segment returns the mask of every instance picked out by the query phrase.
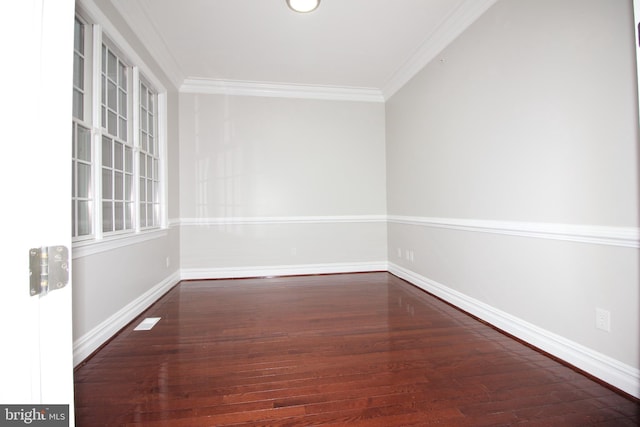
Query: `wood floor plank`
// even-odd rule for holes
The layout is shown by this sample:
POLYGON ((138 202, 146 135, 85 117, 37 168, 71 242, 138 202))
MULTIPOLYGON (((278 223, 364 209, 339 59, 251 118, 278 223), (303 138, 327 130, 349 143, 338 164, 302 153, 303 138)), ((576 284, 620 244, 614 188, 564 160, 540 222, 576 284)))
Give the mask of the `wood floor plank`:
POLYGON ((140 317, 162 317, 150 331, 134 331, 135 321, 75 371, 77 426, 305 426, 309 425, 400 426, 457 425, 462 426, 507 425, 637 425, 640 421, 640 404, 598 383, 499 332, 386 272, 338 275, 181 282, 140 317))

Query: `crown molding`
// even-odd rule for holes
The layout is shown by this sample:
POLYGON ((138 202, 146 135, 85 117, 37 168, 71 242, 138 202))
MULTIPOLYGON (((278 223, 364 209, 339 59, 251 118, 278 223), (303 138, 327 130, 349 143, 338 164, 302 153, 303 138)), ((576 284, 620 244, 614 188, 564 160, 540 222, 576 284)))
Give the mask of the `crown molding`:
POLYGON ((382 92, 386 101, 392 96, 410 80, 430 62, 445 48, 496 2, 498 0, 463 0, 461 4, 448 15, 443 21, 422 43, 419 47, 394 73, 383 86, 382 92))
POLYGON ((216 94, 243 96, 276 97, 347 101, 370 102, 384 102, 385 100, 380 89, 367 88, 304 85, 296 84, 286 84, 259 82, 224 80, 200 78, 186 78, 179 91, 183 93, 216 94))
POLYGON ((153 24, 144 5, 140 2, 123 0, 112 0, 111 2, 129 26, 135 33, 151 55, 161 68, 175 87, 179 89, 185 78, 185 76, 175 58, 170 53, 160 32, 153 24))

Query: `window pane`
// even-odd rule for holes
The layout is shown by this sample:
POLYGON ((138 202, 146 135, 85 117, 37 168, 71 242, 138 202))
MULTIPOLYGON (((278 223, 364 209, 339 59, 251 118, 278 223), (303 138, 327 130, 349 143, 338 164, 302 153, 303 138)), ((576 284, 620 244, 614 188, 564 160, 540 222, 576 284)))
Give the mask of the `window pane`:
POLYGON ((74 76, 73 81, 74 86, 80 89, 84 89, 84 59, 75 53, 74 58, 74 65, 73 72, 74 76))
POLYGON ((89 130, 81 126, 78 126, 77 147, 77 155, 76 153, 78 159, 90 162, 92 160, 91 149, 91 134, 89 130))
POLYGON ((147 129, 147 120, 148 118, 146 114, 141 114, 140 119, 141 119, 140 122, 141 129, 146 131, 147 129))
POLYGON ((153 212, 151 208, 151 205, 148 205, 147 208, 147 220, 146 222, 147 226, 152 226, 153 224, 153 212))
POLYGON ((140 139, 140 147, 142 151, 148 151, 147 142, 147 135, 143 132, 141 132, 140 139))
POLYGON ((110 169, 106 169, 102 168, 102 199, 113 199, 113 193, 112 172, 110 169))
POLYGON ((106 108, 103 106, 102 105, 101 112, 101 124, 102 128, 106 129, 107 128, 106 117, 106 108))
POLYGON ((127 117, 127 93, 121 90, 117 92, 119 97, 118 102, 118 110, 119 114, 125 117, 127 117))
POLYGON ((78 185, 76 179, 76 175, 77 161, 73 160, 72 163, 72 182, 71 180, 72 186, 72 198, 75 198, 78 192, 77 187, 78 185))
POLYGON ((107 129, 109 134, 116 136, 118 135, 117 132, 117 117, 115 113, 109 110, 108 113, 108 124, 107 129))
POLYGON ((121 202, 116 202, 115 204, 114 219, 114 229, 117 230, 123 230, 124 228, 124 204, 121 202))
POLYGON ((115 192, 114 197, 115 200, 123 200, 124 198, 124 178, 122 173, 120 172, 115 172, 114 175, 114 188, 115 192))
POLYGON ((139 157, 139 172, 142 177, 145 177, 146 175, 146 157, 145 155, 141 153, 139 157))
POLYGON ((157 159, 154 159, 153 164, 153 178, 157 180, 159 175, 158 170, 159 164, 157 159))
MULTIPOLYGON (((103 45, 102 48, 102 71, 105 75, 106 74, 107 64, 107 50, 105 45, 103 45)), ((104 83, 103 81, 103 85, 104 87, 104 83)))
POLYGON ((150 154, 155 155, 157 154, 156 143, 155 139, 154 137, 150 135, 149 138, 149 148, 148 150, 150 154))
POLYGON ((102 206, 103 224, 103 232, 108 232, 113 231, 113 210, 111 202, 103 202, 102 206))
POLYGON ((80 163, 78 164, 77 179, 77 192, 76 196, 82 198, 89 198, 90 193, 91 189, 91 166, 89 165, 80 163))
POLYGON ((152 201, 153 193, 153 181, 149 180, 147 180, 147 198, 146 200, 150 202, 152 201))
POLYGON ((142 106, 146 108, 148 104, 148 94, 147 89, 142 83, 141 86, 141 92, 140 94, 141 98, 140 102, 142 106))
POLYGON ((125 190, 125 195, 124 199, 128 201, 129 201, 133 200, 132 187, 133 189, 132 185, 133 179, 131 175, 125 175, 125 185, 124 192, 125 190))
POLYGON ((160 207, 159 203, 155 203, 153 206, 154 216, 153 214, 154 225, 157 226, 160 224, 160 207))
POLYGON ((76 208, 77 202, 74 200, 72 200, 72 207, 71 211, 72 219, 72 237, 75 237, 79 235, 76 231, 77 220, 76 217, 76 208))
POLYGON ((105 104, 106 106, 107 101, 106 96, 107 80, 104 75, 103 75, 101 79, 101 98, 102 104, 105 104))
POLYGON ((133 159, 133 151, 130 147, 126 146, 125 147, 125 166, 124 171, 128 173, 133 173, 133 165, 132 167, 133 159))
POLYGON ((148 156, 147 159, 147 178, 153 178, 153 158, 150 156, 148 156))
POLYGON ((127 68, 124 64, 120 63, 119 66, 119 86, 122 88, 126 88, 127 84, 127 68))
POLYGON ((139 181, 139 191, 140 195, 139 195, 141 202, 147 201, 146 194, 146 181, 144 178, 140 178, 139 181))
POLYGON ((91 225, 92 221, 90 209, 90 202, 86 201, 78 201, 78 211, 77 218, 78 234, 79 236, 90 235, 91 233, 91 225))
POLYGON ((125 141, 127 141, 127 122, 124 118, 119 118, 119 137, 125 141))
POLYGON ((114 169, 121 170, 123 170, 123 152, 124 148, 122 143, 116 142, 115 141, 114 148, 114 169))
POLYGON ((147 226, 146 219, 147 218, 146 213, 146 209, 147 205, 145 204, 141 204, 140 209, 140 219, 139 217, 140 223, 140 227, 144 228, 145 227, 147 226))
POLYGON ((108 52, 107 69, 107 77, 113 81, 117 81, 117 67, 118 65, 116 56, 110 51, 108 52))
POLYGON ((117 88, 115 84, 115 83, 110 80, 107 80, 107 104, 109 108, 110 109, 116 111, 118 106, 117 103, 117 88))
POLYGON ((126 203, 125 206, 125 228, 128 229, 132 229, 133 227, 133 203, 126 203))
POLYGON ((83 94, 76 89, 73 89, 73 116, 83 121, 84 115, 83 116, 84 103, 84 98, 83 94))
POLYGON ((102 139, 102 165, 105 166, 111 167, 112 165, 112 141, 110 138, 104 137, 102 139))
POLYGON ((77 19, 75 19, 74 28, 74 49, 79 52, 84 53, 84 32, 83 34, 84 25, 77 19))

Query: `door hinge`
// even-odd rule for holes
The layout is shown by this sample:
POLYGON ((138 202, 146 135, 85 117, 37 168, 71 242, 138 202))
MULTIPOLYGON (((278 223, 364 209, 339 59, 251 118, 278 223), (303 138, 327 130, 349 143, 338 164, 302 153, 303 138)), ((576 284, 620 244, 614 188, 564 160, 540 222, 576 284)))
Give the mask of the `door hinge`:
POLYGON ((69 250, 64 246, 53 246, 49 247, 33 248, 29 250, 30 280, 30 296, 45 295, 50 291, 62 288, 69 283, 69 250))

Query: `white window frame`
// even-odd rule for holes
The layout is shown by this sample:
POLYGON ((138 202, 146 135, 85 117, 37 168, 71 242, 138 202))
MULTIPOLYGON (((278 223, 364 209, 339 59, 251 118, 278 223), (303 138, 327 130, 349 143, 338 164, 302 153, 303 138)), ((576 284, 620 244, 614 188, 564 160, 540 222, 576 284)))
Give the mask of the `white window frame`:
POLYGON ((90 87, 85 86, 86 92, 90 93, 89 102, 85 99, 85 124, 92 132, 94 201, 93 206, 93 235, 74 238, 73 245, 73 259, 134 244, 144 241, 162 237, 168 235, 167 200, 167 90, 142 59, 104 14, 91 0, 77 0, 76 14, 89 30, 84 33, 90 35, 85 41, 85 49, 89 44, 91 56, 85 62, 85 70, 89 67, 90 87), (119 55, 123 61, 130 65, 128 84, 131 90, 128 102, 128 116, 129 126, 128 141, 132 142, 134 150, 133 157, 134 176, 133 181, 134 206, 133 213, 133 230, 102 232, 102 167, 101 148, 103 131, 101 121, 101 65, 103 38, 105 43, 119 55), (157 120, 156 137, 158 142, 159 158, 158 174, 159 184, 158 196, 159 208, 158 224, 150 228, 140 228, 139 207, 140 200, 138 191, 139 181, 138 163, 139 159, 139 91, 141 78, 156 94, 156 110, 157 120), (90 112, 87 117, 88 107, 90 112))
POLYGON ((102 182, 100 189, 96 189, 101 196, 99 202, 102 218, 100 230, 104 238, 113 236, 129 234, 136 231, 135 216, 136 212, 135 206, 138 201, 135 196, 135 171, 136 143, 133 137, 137 126, 133 111, 135 107, 134 91, 136 74, 135 67, 128 63, 126 58, 108 38, 103 36, 100 48, 100 69, 94 75, 99 74, 100 99, 93 106, 98 106, 100 114, 99 126, 95 131, 101 135, 95 152, 100 156, 99 171, 102 182), (116 77, 116 105, 114 111, 104 99, 110 92, 102 85, 110 80, 103 70, 106 66, 104 62, 104 49, 114 56, 117 62, 115 73, 116 77), (104 164, 104 140, 110 140, 110 149, 113 160, 118 156, 114 154, 116 146, 122 146, 122 165, 118 168, 114 160, 108 165, 104 164), (122 106, 120 102, 120 66, 124 67, 124 75, 126 82, 124 89, 126 94, 125 113, 125 127, 123 135, 121 124, 122 106), (116 205, 124 205, 121 214, 125 216, 127 200, 130 205, 129 222, 123 219, 121 228, 117 226, 118 222, 116 205), (111 171, 110 197, 105 197, 104 190, 104 170, 111 171), (104 204, 111 204, 111 230, 105 230, 104 204), (108 129, 111 122, 109 116, 112 110, 115 114, 115 134, 108 129), (126 180, 128 174, 130 178, 129 198, 126 197, 126 180), (123 177, 120 186, 116 185, 115 177, 119 174, 123 177), (129 155, 130 168, 126 168, 127 161, 125 155, 129 149, 129 155), (120 198, 116 195, 119 186, 122 191, 120 198))
POLYGON ((138 87, 136 111, 138 115, 137 119, 139 123, 136 142, 137 148, 137 165, 139 169, 143 166, 142 157, 145 157, 146 172, 143 176, 142 170, 138 170, 138 191, 137 196, 139 212, 138 217, 138 225, 141 230, 157 228, 161 221, 161 202, 160 191, 161 187, 160 174, 160 164, 162 160, 160 152, 160 146, 158 138, 158 95, 155 89, 142 75, 137 78, 138 87), (144 98, 148 101, 143 106, 143 97, 142 86, 146 89, 144 98), (147 140, 146 145, 141 141, 143 132, 147 140), (151 159, 151 173, 149 173, 148 157, 151 159), (145 120, 142 114, 143 107, 147 112, 145 120), (149 225, 149 208, 151 208, 151 225, 149 225), (151 109, 148 108, 151 98, 153 100, 151 109), (141 224, 143 216, 145 217, 145 225, 141 224), (152 137, 152 148, 148 148, 152 137), (149 183, 151 183, 151 191, 149 191, 149 183), (142 195, 144 191, 145 196, 143 201, 142 195), (144 120, 147 126, 142 126, 144 120), (152 118, 151 123, 148 117, 152 118))
MULTIPOLYGON (((83 65, 83 81, 84 91, 83 98, 82 119, 76 117, 72 114, 72 122, 74 130, 73 134, 75 139, 78 127, 82 127, 89 130, 91 135, 92 127, 91 106, 93 98, 93 80, 90 75, 92 67, 91 60, 93 55, 92 44, 92 28, 82 16, 77 15, 76 18, 83 26, 84 61, 83 65)), ((77 220, 74 222, 73 239, 75 241, 90 240, 95 238, 95 201, 96 195, 93 189, 95 163, 95 156, 93 144, 91 141, 91 157, 90 161, 79 161, 90 165, 91 171, 89 197, 88 196, 91 223, 89 233, 82 235, 75 235, 78 228, 77 217, 76 218, 78 196, 73 192, 74 202, 72 207, 74 216, 77 220)), ((78 178, 76 175, 76 164, 79 160, 76 159, 76 153, 74 148, 73 158, 74 178, 74 188, 77 184, 78 178)), ((75 72, 75 61, 74 63, 74 74, 75 72)), ((74 48, 74 57, 75 55, 75 46, 74 48)))

